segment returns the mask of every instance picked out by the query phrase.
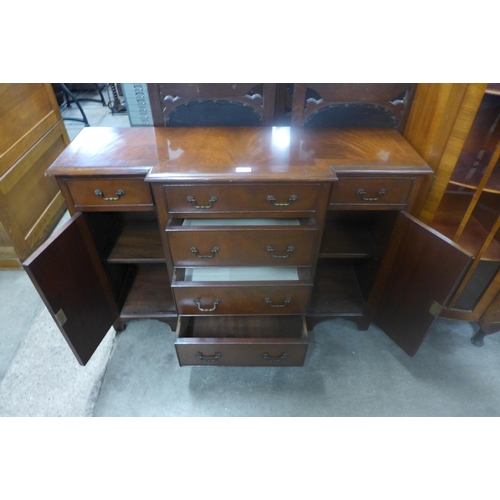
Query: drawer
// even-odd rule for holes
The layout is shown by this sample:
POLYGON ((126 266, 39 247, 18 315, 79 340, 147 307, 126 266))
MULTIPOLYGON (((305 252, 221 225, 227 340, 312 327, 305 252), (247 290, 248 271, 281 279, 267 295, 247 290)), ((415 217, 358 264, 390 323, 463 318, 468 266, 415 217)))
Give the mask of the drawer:
POLYGON ((401 209, 405 207, 414 182, 414 178, 364 177, 358 177, 346 178, 339 177, 339 181, 332 184, 332 188, 330 198, 330 206, 335 206, 344 205, 358 209, 383 208, 388 208, 401 209))
POLYGON ((173 214, 196 214, 195 216, 209 216, 213 214, 264 214, 301 214, 310 215, 315 212, 319 191, 319 184, 269 184, 226 184, 186 185, 164 186, 169 212, 173 214))
POLYGON ((292 366, 303 366, 308 346, 307 330, 303 316, 286 316, 282 317, 270 316, 214 317, 201 316, 195 317, 180 317, 178 321, 175 348, 181 366, 292 366))
POLYGON ((152 196, 149 184, 142 179, 66 179, 66 183, 69 189, 76 210, 114 211, 135 209, 136 210, 150 210, 154 205, 152 196))
POLYGON ((305 268, 223 268, 175 269, 172 287, 179 315, 208 315, 263 314, 271 315, 306 314, 312 286, 309 270, 305 268))
POLYGON ((167 229, 174 265, 184 267, 201 266, 310 266, 316 241, 317 229, 314 220, 280 219, 176 219, 169 221, 167 229))

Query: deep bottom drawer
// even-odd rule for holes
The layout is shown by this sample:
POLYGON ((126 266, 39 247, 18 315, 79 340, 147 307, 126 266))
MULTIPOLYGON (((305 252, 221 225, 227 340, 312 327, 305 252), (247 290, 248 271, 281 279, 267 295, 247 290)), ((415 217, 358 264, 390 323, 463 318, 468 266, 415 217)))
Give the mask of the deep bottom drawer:
POLYGON ((178 322, 175 346, 180 366, 303 366, 308 344, 306 323, 302 316, 248 316, 208 317, 204 316, 186 317, 180 316, 178 322))

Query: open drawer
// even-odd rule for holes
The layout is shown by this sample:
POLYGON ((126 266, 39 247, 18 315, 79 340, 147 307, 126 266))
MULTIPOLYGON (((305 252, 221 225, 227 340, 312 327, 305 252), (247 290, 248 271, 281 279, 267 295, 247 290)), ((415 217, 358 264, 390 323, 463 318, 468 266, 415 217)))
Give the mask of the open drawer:
POLYGON ((174 265, 179 267, 236 266, 311 266, 317 233, 317 227, 314 219, 214 219, 170 219, 167 229, 174 265))
POLYGON ((179 315, 252 315, 256 314, 271 315, 300 315, 306 313, 312 288, 312 282, 309 268, 283 268, 235 267, 213 268, 175 268, 172 283, 172 287, 179 315))
POLYGON ((179 317, 177 328, 175 346, 180 366, 303 366, 308 344, 305 320, 303 316, 262 316, 224 316, 212 317, 208 316, 179 317))

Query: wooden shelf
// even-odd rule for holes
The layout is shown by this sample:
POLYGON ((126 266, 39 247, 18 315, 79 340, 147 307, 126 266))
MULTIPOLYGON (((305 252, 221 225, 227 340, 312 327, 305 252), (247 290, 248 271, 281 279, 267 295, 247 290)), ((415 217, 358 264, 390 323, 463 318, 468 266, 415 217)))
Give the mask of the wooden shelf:
POLYGON ((454 225, 457 229, 470 206, 470 205, 473 200, 473 193, 471 190, 463 191, 450 191, 445 192, 442 198, 437 211, 435 214, 432 225, 441 223, 442 219, 444 225, 454 225))
POLYGON ((488 86, 485 91, 486 94, 495 95, 496 95, 500 96, 500 83, 489 83, 488 86))
MULTIPOLYGON (((496 97, 500 95, 500 84, 489 84, 486 90, 481 103, 477 111, 450 180, 452 184, 469 188, 476 189, 480 184, 484 174, 487 170, 491 159, 497 149, 500 138, 500 128, 498 122, 500 110, 500 100, 496 97)), ((485 190, 496 193, 500 193, 500 165, 497 163, 489 180, 485 190)))
MULTIPOLYGON (((451 184, 472 189, 476 189, 480 183, 483 176, 484 168, 488 165, 483 163, 477 167, 473 167, 469 164, 462 163, 457 165, 450 180, 451 184)), ((497 163, 494 170, 490 176, 487 184, 484 189, 484 191, 500 194, 500 165, 497 163)), ((490 153, 488 157, 492 157, 490 153)))
MULTIPOLYGON (((471 217, 462 234, 457 244, 470 253, 476 255, 477 253, 488 236, 487 230, 473 217, 471 217)), ((440 218, 434 220, 432 224, 433 228, 448 238, 453 239, 457 228, 457 221, 450 219, 440 218)), ((483 255, 481 260, 488 261, 500 261, 500 246, 494 239, 486 251, 483 255)))
POLYGON ((165 258, 162 245, 160 233, 156 221, 130 221, 125 224, 119 237, 107 260, 111 263, 139 263, 143 262, 158 263, 165 263, 165 258))
POLYGON ((493 193, 500 194, 500 166, 498 162, 494 170, 490 176, 490 177, 484 189, 484 191, 493 193))
POLYGON ((345 262, 334 262, 326 260, 327 261, 320 261, 317 268, 315 281, 307 316, 361 316, 365 309, 365 302, 355 274, 353 266, 345 262))
POLYGON ((161 319, 176 318, 177 316, 174 300, 169 284, 169 279, 167 269, 165 265, 145 265, 143 266, 138 266, 137 272, 131 288, 128 294, 120 315, 121 319, 132 319, 142 318, 161 319))
POLYGON ((371 228, 366 226, 350 224, 340 224, 333 221, 327 221, 326 223, 320 250, 320 257, 343 258, 369 258, 378 257, 380 253, 378 246, 371 228))

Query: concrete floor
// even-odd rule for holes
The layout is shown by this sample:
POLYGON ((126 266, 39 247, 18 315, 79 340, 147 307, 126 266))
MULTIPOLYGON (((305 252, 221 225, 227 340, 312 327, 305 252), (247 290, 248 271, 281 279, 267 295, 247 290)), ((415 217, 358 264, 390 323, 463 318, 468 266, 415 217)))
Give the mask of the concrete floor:
POLYGON ((87 367, 79 366, 23 270, 0 272, 0 314, 5 325, 0 334, 1 359, 0 416, 95 416, 106 417, 129 416, 263 416, 344 416, 500 416, 500 335, 488 336, 484 348, 476 348, 470 341, 476 325, 467 323, 438 320, 417 355, 411 359, 374 325, 367 331, 358 331, 354 323, 340 319, 319 323, 310 336, 311 342, 304 367, 294 368, 179 367, 174 350, 174 334, 167 325, 153 320, 132 321, 125 331, 115 336, 111 329, 87 367))
MULTIPOLYGON (((179 368, 173 344, 174 334, 167 325, 151 320, 132 321, 125 331, 117 335, 111 330, 88 365, 80 368, 24 271, 1 271, 0 276, 0 315, 2 322, 0 337, 0 416, 87 416, 106 417, 129 416, 330 416, 500 416, 500 335, 488 336, 483 348, 474 347, 469 340, 478 326, 467 323, 438 320, 417 355, 411 359, 375 326, 364 332, 358 331, 355 324, 341 319, 328 321, 318 325, 310 336, 311 342, 304 368, 179 368)), ((127 116, 113 115, 99 104, 87 103, 86 110, 92 126, 111 125, 128 126, 127 116)), ((68 133, 73 137, 84 124, 67 122, 68 133)))
POLYGON ((173 345, 174 335, 169 328, 152 321, 133 322, 117 338, 94 410, 94 416, 237 416, 320 417, 331 416, 500 416, 500 336, 489 338, 485 347, 477 348, 470 343, 473 325, 439 320, 418 354, 411 359, 374 325, 366 332, 358 331, 354 323, 340 319, 319 324, 310 335, 311 342, 304 368, 232 368, 204 367, 182 368, 178 366, 173 345))

